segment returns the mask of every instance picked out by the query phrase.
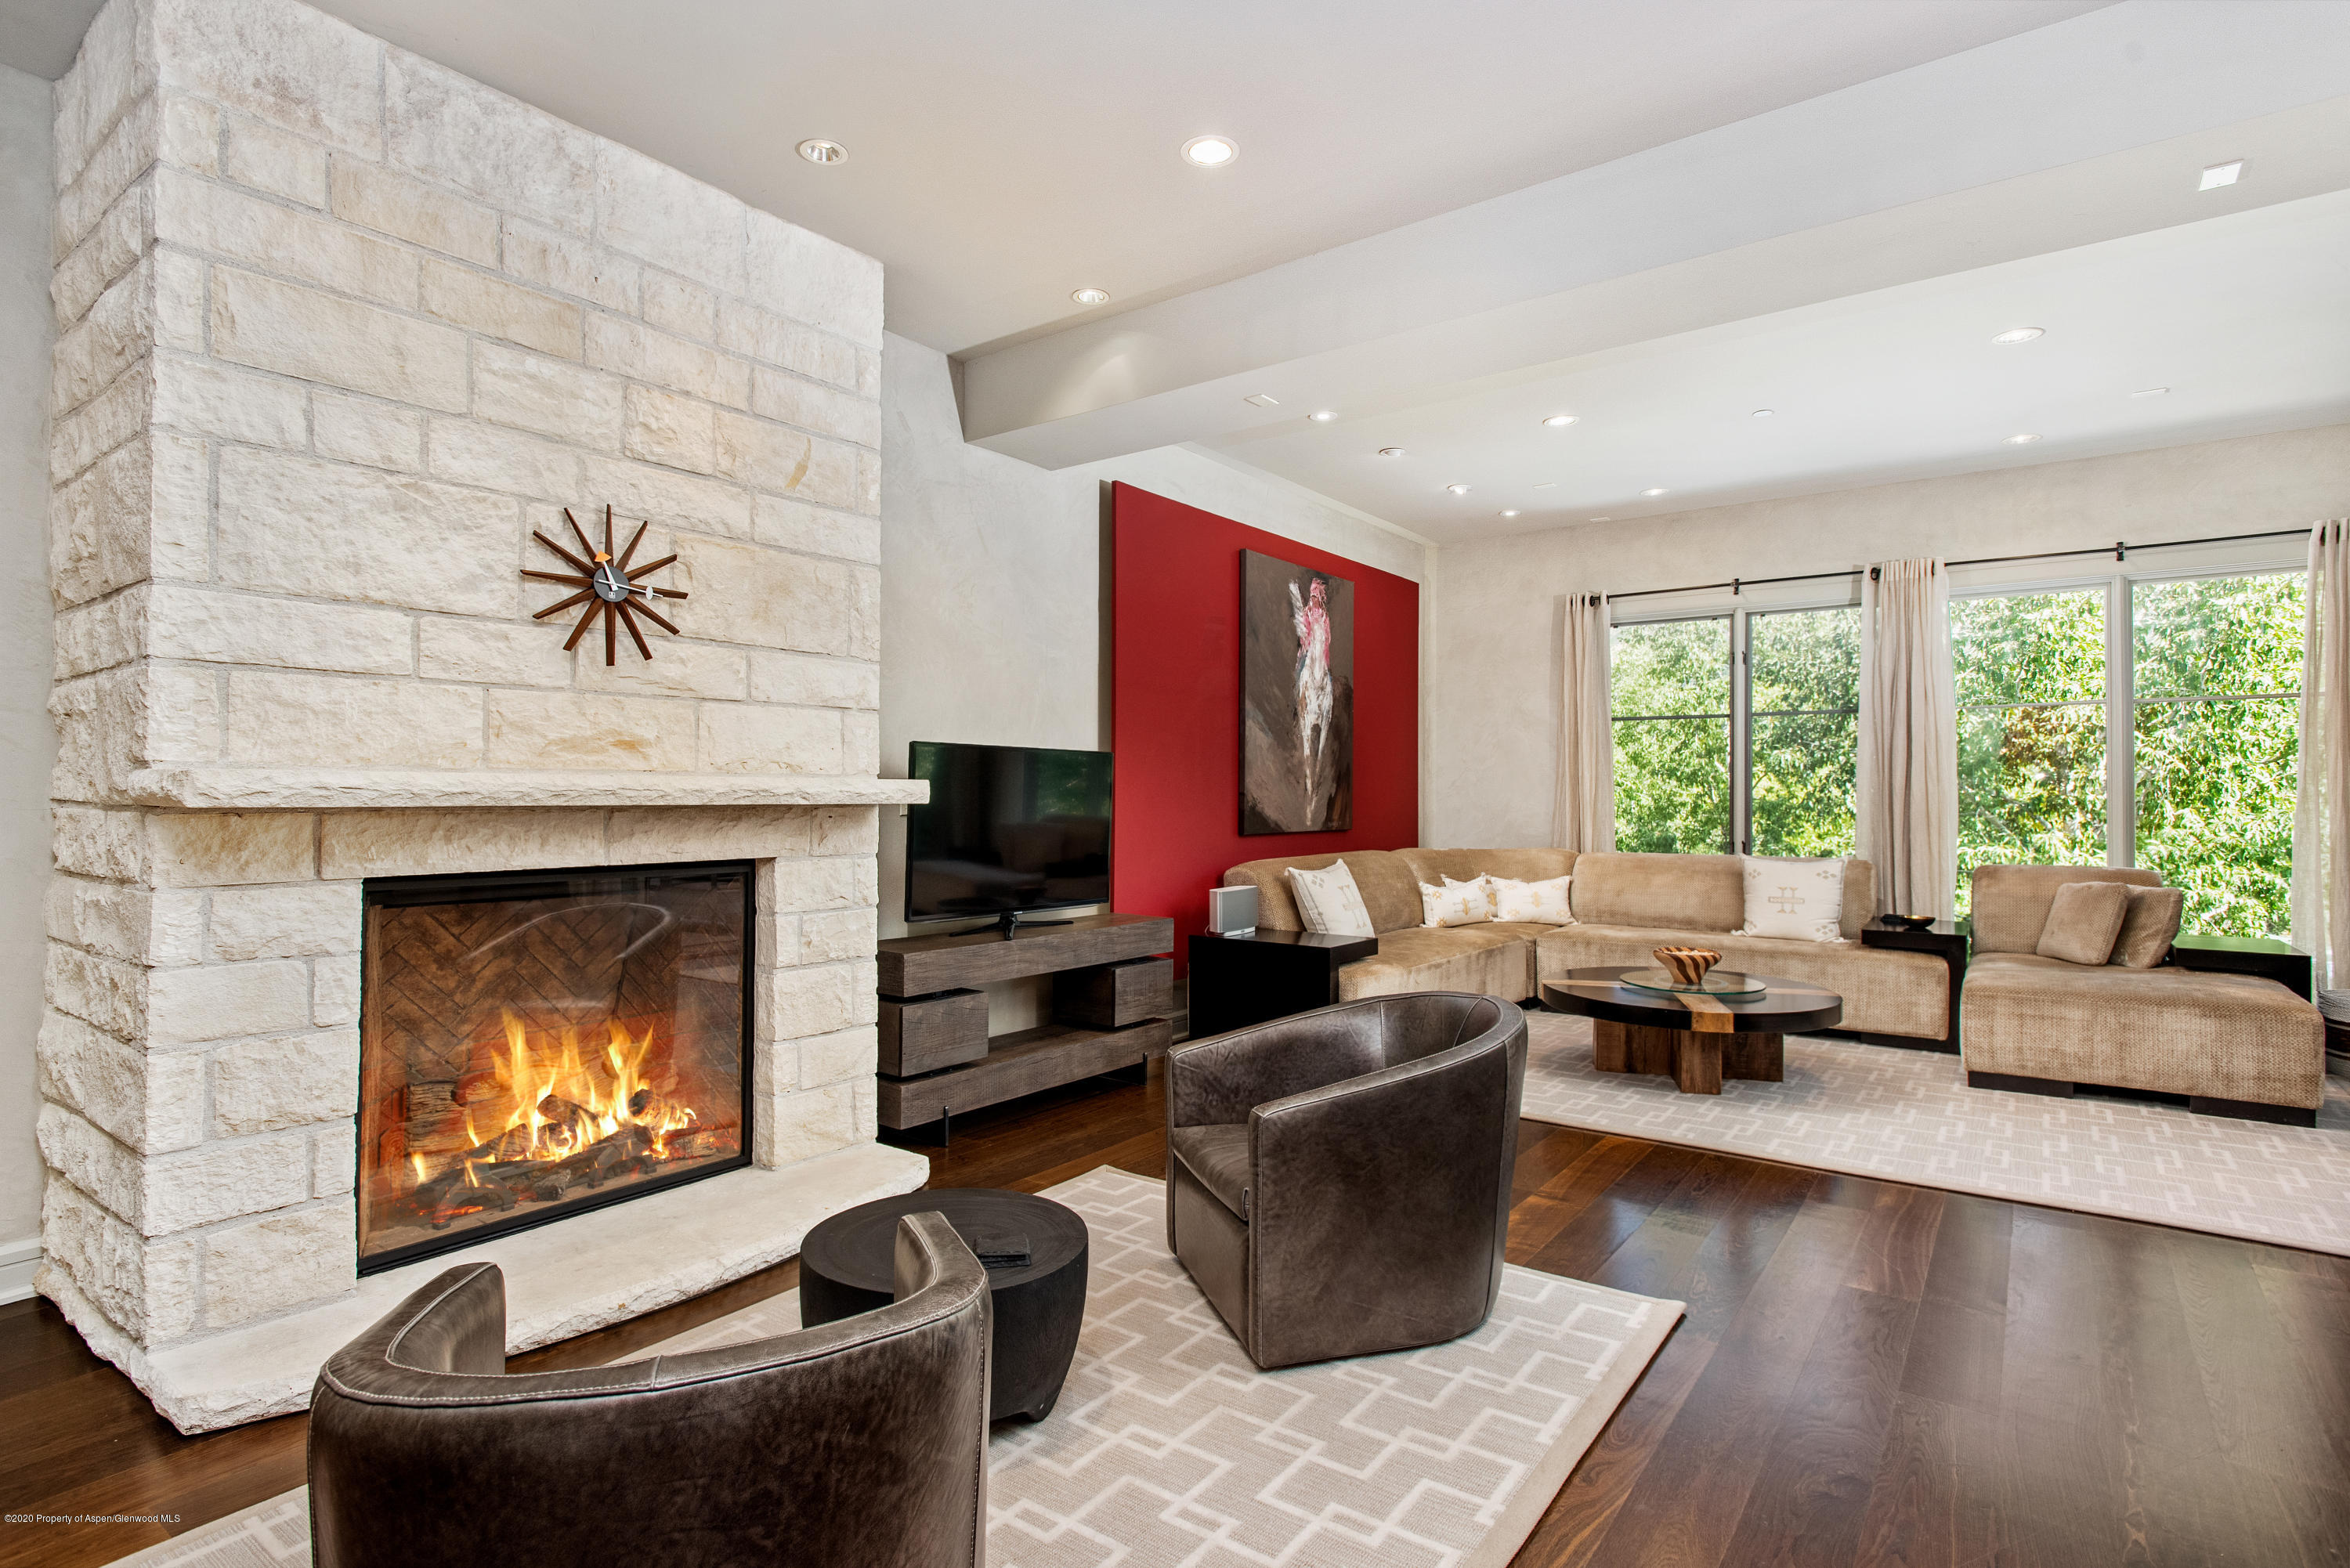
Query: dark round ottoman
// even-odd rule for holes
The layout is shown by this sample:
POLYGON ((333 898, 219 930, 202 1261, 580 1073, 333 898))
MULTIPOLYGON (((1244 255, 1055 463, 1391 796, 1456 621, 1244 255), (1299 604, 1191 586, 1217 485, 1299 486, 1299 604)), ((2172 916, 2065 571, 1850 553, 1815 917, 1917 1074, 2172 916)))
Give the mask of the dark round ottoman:
POLYGON ((1010 1236, 1024 1239, 1031 1259, 1025 1265, 987 1268, 993 1310, 990 1410, 993 1418, 1041 1419, 1054 1406, 1073 1357, 1084 1315, 1089 1239, 1083 1219, 1066 1207, 1030 1194, 987 1189, 941 1189, 920 1190, 857 1206, 820 1222, 806 1236, 801 1254, 801 1315, 804 1325, 816 1326, 886 1305, 893 1299, 896 1221, 910 1212, 940 1211, 976 1252, 1010 1236))

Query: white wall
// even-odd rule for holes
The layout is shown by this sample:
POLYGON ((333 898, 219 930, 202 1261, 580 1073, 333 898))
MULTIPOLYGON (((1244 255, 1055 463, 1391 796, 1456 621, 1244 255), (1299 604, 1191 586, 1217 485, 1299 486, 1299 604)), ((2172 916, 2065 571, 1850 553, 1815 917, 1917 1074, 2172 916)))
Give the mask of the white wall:
MULTIPOLYGON (((908 339, 887 334, 883 355, 881 774, 904 777, 909 741, 922 740, 1090 749, 1108 746, 1104 681, 1107 589, 1100 576, 1104 483, 1120 481, 1417 581, 1428 579, 1430 552, 1413 538, 1300 488, 1182 447, 1052 472, 963 442, 947 358, 908 339)), ((880 875, 881 933, 903 935, 904 823, 884 812, 880 875)), ((996 1029, 1024 1026, 1016 1002, 998 997, 996 1029)))
POLYGON ((1565 598, 1579 592, 1623 593, 1729 579, 1848 569, 1876 560, 1918 556, 1965 558, 2298 527, 2350 513, 2350 426, 2334 426, 2123 455, 2016 468, 1698 511, 1625 524, 1583 525, 1447 548, 1428 610, 1422 815, 1425 843, 1504 846, 1550 843, 1560 675, 1556 629, 1565 598))
POLYGON ((51 209, 51 88, 43 79, 0 66, 0 548, 10 566, 0 581, 0 1300, 16 1299, 29 1292, 29 1251, 38 1229, 42 1166, 35 1147, 35 1037, 42 1008, 43 898, 49 872, 48 777, 55 744, 46 705, 51 661, 46 535, 47 482, 46 416, 52 325, 48 289, 51 209))

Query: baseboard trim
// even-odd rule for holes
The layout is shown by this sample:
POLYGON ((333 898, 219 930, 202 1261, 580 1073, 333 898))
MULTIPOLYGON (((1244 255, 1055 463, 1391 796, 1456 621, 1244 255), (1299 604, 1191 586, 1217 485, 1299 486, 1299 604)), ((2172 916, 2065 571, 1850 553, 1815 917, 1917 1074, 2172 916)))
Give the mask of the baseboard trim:
POLYGON ((0 1305, 28 1299, 36 1294, 33 1281, 43 1256, 41 1240, 36 1236, 0 1245, 0 1305))

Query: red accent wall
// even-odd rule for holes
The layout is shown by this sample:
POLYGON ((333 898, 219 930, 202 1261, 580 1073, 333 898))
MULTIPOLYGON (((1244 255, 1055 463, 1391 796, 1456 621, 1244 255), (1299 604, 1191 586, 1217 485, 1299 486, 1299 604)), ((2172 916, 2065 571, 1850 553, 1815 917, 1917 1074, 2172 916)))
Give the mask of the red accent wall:
POLYGON ((1187 934, 1206 929, 1207 891, 1233 863, 1280 856, 1410 846, 1418 842, 1419 584, 1128 485, 1113 488, 1112 749, 1115 754, 1112 905, 1119 912, 1174 917, 1179 974, 1187 934), (1252 550, 1347 577, 1355 584, 1354 826, 1348 832, 1243 836, 1239 832, 1241 701, 1241 554, 1252 550))

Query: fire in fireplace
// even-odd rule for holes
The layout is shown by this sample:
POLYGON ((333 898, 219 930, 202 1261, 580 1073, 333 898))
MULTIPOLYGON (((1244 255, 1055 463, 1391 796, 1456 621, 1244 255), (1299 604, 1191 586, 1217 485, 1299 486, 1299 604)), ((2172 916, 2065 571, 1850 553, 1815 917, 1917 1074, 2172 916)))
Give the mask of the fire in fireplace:
POLYGON ((366 886, 359 1168, 359 1250, 362 1274, 748 1164, 750 1139, 747 1059, 754 884, 750 862, 370 880, 366 886))

